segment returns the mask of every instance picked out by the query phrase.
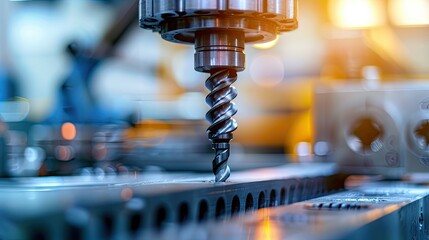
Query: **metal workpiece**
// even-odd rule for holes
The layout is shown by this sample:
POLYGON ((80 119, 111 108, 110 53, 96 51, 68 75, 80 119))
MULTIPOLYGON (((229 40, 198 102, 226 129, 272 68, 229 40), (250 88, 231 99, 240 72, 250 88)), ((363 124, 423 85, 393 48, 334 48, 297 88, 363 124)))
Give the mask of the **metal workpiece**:
POLYGON ((369 88, 364 84, 359 82, 333 86, 320 85, 316 87, 314 113, 316 117, 314 122, 316 131, 315 141, 315 156, 321 159, 331 159, 337 163, 341 172, 353 174, 379 174, 389 178, 399 179, 411 173, 428 171, 429 161, 429 149, 426 142, 428 134, 429 104, 427 93, 429 89, 429 84, 425 82, 408 80, 406 84, 399 82, 378 84, 376 88, 369 88), (323 145, 327 146, 321 152, 317 147, 323 145))
POLYGON ((336 193, 305 201, 282 206, 261 209, 255 212, 235 217, 227 222, 208 223, 203 225, 178 228, 147 236, 160 239, 170 239, 173 235, 177 239, 244 239, 248 240, 255 239, 294 240, 312 239, 317 240, 339 240, 386 239, 396 240, 409 239, 421 240, 429 238, 429 224, 428 219, 429 188, 411 184, 380 182, 347 191, 336 193))
MULTIPOLYGON (((166 238, 156 236, 177 229, 187 229, 191 226, 196 227, 202 224, 215 224, 219 222, 226 222, 235 217, 247 214, 259 209, 290 204, 324 195, 343 189, 344 178, 335 174, 335 167, 331 164, 289 164, 279 167, 237 172, 226 183, 213 183, 210 174, 168 173, 144 172, 140 174, 109 176, 14 178, 0 179, 0 190, 2 194, 0 201, 0 239, 44 239, 48 240, 61 239, 176 239, 181 237, 172 235, 166 238)), ((198 234, 184 239, 203 239, 198 234)))
POLYGON ((0 239, 181 239, 268 239, 285 240, 318 239, 394 239, 429 239, 429 223, 426 218, 429 214, 429 188, 418 184, 401 182, 367 182, 359 187, 347 190, 343 189, 344 177, 335 173, 334 164, 292 164, 281 167, 238 172, 226 183, 213 183, 207 174, 169 173, 151 173, 101 178, 83 177, 10 178, 0 180, 0 190, 2 194, 0 201, 0 239))
POLYGON ((232 117, 238 111, 232 101, 237 95, 237 90, 230 85, 237 80, 236 72, 245 70, 245 60, 244 47, 245 43, 259 43, 274 40, 279 33, 293 30, 297 28, 297 0, 219 0, 215 1, 197 0, 140 0, 140 27, 160 33, 162 38, 170 42, 195 44, 194 67, 196 71, 210 73, 210 77, 206 81, 207 88, 212 92, 205 98, 211 109, 206 116, 211 125, 207 131, 216 153, 213 163, 213 169, 216 181, 224 181, 229 177, 230 171, 227 163, 230 153, 230 141, 233 137, 233 132, 237 127, 237 123, 232 117))

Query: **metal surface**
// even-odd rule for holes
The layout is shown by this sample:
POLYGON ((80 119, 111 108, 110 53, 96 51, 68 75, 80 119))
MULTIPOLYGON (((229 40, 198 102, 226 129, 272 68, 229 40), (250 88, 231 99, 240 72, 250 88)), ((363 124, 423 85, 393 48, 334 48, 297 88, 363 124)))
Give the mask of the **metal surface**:
POLYGON ((263 42, 273 40, 279 32, 291 31, 297 28, 297 0, 271 0, 267 1, 261 0, 228 0, 209 1, 203 0, 140 0, 140 23, 141 27, 155 31, 160 32, 162 37, 167 40, 180 43, 195 43, 195 32, 199 30, 216 29, 227 29, 245 31, 245 42, 263 42))
POLYGON ((426 146, 427 126, 426 122, 429 118, 429 102, 427 93, 429 89, 429 84, 420 81, 407 81, 406 84, 397 82, 387 83, 371 83, 364 80, 360 83, 337 84, 333 86, 319 86, 315 96, 316 134, 315 141, 315 154, 323 160, 333 160, 337 162, 341 171, 354 174, 380 174, 390 178, 400 178, 409 173, 416 172, 428 172, 429 152, 426 146))
POLYGON ((271 206, 283 205, 315 197, 342 188, 343 179, 334 175, 335 171, 334 166, 329 164, 302 165, 292 164, 272 169, 262 169, 235 173, 226 183, 214 183, 209 174, 169 173, 149 173, 121 176, 73 177, 14 178, 0 180, 0 239, 123 239, 139 237, 146 232, 160 232, 167 231, 173 226, 184 227, 205 222, 227 221, 233 216, 242 215, 246 212, 271 206))
POLYGON ((410 239, 429 239, 429 223, 426 218, 429 214, 429 188, 406 183, 386 183, 380 182, 355 189, 289 205, 262 209, 252 213, 237 217, 227 222, 208 223, 202 226, 190 225, 186 227, 178 228, 173 226, 168 230, 161 232, 144 232, 139 236, 143 238, 160 239, 168 239, 175 235, 174 239, 253 239, 292 240, 315 239, 327 240, 373 239, 389 239, 393 240, 410 239))
POLYGON ((236 90, 230 86, 237 78, 236 71, 244 71, 245 63, 244 46, 246 42, 264 42, 272 40, 281 32, 297 29, 297 0, 249 0, 245 1, 239 0, 220 0, 216 1, 196 0, 140 0, 140 26, 160 33, 164 40, 179 43, 195 43, 194 69, 198 71, 212 74, 206 82, 206 86, 212 91, 207 97, 207 101, 212 108, 206 115, 211 125, 208 130, 208 136, 216 153, 213 163, 213 169, 216 181, 225 181, 229 176, 230 171, 227 163, 230 152, 229 142, 233 137, 232 133, 237 127, 235 120, 231 118, 237 111, 231 100, 235 98, 237 94, 236 90))
POLYGON ((244 55, 245 41, 243 31, 223 30, 207 30, 203 31, 197 31, 196 36, 194 62, 195 70, 209 73, 215 70, 224 68, 239 71, 243 71, 245 67, 245 53, 244 55))

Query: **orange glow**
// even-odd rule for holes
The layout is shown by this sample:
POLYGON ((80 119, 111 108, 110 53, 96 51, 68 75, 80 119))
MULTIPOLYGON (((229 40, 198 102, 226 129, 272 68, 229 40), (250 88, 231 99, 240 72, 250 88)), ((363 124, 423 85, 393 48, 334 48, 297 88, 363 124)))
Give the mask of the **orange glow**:
POLYGON ((121 198, 126 201, 132 198, 133 194, 133 190, 130 188, 124 188, 123 190, 122 188, 121 194, 121 198))
POLYGON ((340 28, 367 28, 379 26, 383 25, 385 23, 386 19, 384 8, 384 4, 382 0, 329 0, 329 14, 333 24, 340 28))
POLYGON ((69 122, 67 122, 62 125, 61 130, 62 137, 66 140, 71 140, 75 139, 77 131, 75 125, 69 122))
MULTIPOLYGON (((308 111, 299 116, 291 125, 288 134, 285 138, 285 150, 292 147, 293 151, 292 154, 295 156, 301 155, 300 154, 297 147, 299 143, 307 143, 307 144, 311 143, 314 131, 312 123, 313 121, 313 111, 308 111)), ((311 145, 309 145, 310 149, 309 150, 311 154, 311 145)), ((296 161, 298 159, 292 159, 292 161, 296 161)))
POLYGON ((271 219, 267 218, 266 218, 256 226, 255 237, 255 239, 268 240, 274 240, 281 239, 281 231, 275 223, 269 220, 271 219))
POLYGON ((398 208, 395 208, 393 209, 392 206, 388 206, 383 209, 378 209, 371 211, 369 211, 366 215, 367 221, 371 222, 376 220, 382 217, 386 214, 390 213, 390 209, 392 209, 393 211, 397 209, 398 208))

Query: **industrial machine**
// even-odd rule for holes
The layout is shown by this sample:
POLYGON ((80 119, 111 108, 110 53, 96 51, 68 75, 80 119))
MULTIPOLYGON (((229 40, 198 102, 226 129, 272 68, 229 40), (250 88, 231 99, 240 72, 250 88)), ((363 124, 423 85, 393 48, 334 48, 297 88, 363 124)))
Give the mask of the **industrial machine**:
MULTIPOLYGON (((131 0, 127 1, 105 1, 122 7, 96 46, 73 40, 67 47, 71 67, 59 87, 53 110, 45 120, 32 122, 25 119, 30 103, 21 98, 0 98, 0 239, 56 240, 61 239, 345 239, 429 239, 429 191, 427 187, 428 143, 428 84, 422 81, 383 82, 373 77, 333 84, 316 84, 311 95, 312 105, 304 110, 312 114, 313 126, 297 127, 295 132, 302 133, 313 131, 313 142, 299 142, 295 155, 276 152, 246 152, 242 145, 231 142, 238 123, 234 118, 238 110, 232 101, 238 99, 238 73, 245 70, 245 44, 265 43, 275 40, 279 34, 298 29, 298 0, 131 0), (210 126, 198 116, 186 120, 171 113, 167 119, 142 118, 138 109, 124 117, 101 105, 91 90, 97 70, 105 60, 117 54, 116 47, 130 30, 137 29, 137 20, 141 28, 157 32, 167 42, 194 45, 194 70, 210 75, 204 83, 209 92, 205 100, 210 108, 205 116, 210 126), (205 130, 210 141, 203 134, 205 130)), ((192 98, 168 106, 166 112, 182 111, 200 104, 199 94, 193 93, 192 98)), ((171 103, 167 102, 148 109, 146 114, 171 103)), ((274 108, 273 112, 289 113, 290 109, 274 108)), ((149 51, 152 46, 144 45, 144 52, 149 51)), ((164 72, 162 67, 153 71, 164 72)))
POLYGON ((374 80, 363 80, 352 84, 339 84, 333 87, 319 87, 316 96, 316 104, 315 108, 317 118, 315 121, 317 133, 315 138, 316 154, 322 161, 331 155, 337 163, 342 172, 380 174, 388 178, 399 179, 410 173, 427 172, 427 111, 426 107, 428 86, 426 82, 412 81, 405 83, 379 83, 377 79, 374 85, 374 80))
POLYGON ((298 26, 297 17, 297 2, 293 0, 285 1, 165 1, 140 1, 140 26, 160 33, 163 39, 178 43, 187 43, 195 44, 194 66, 196 71, 210 73, 210 77, 206 81, 205 85, 211 92, 205 99, 212 109, 205 115, 211 126, 207 129, 208 137, 213 143, 213 149, 217 152, 213 162, 213 170, 216 182, 224 181, 230 176, 230 170, 227 164, 230 153, 230 141, 233 136, 232 132, 238 127, 237 122, 232 118, 237 112, 235 104, 231 102, 238 94, 236 89, 231 86, 237 79, 237 72, 245 70, 245 57, 244 53, 245 43, 260 43, 274 40, 279 33, 293 30, 298 26))

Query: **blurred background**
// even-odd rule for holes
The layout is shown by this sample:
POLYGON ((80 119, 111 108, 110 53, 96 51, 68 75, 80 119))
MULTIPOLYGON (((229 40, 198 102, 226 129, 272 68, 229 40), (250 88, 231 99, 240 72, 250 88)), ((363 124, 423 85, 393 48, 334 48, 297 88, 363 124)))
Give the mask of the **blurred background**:
MULTIPOLYGON (((15 132, 15 141, 39 147, 23 151, 27 159, 43 158, 37 154, 43 149, 45 157, 67 162, 79 156, 79 151, 88 152, 95 160, 120 158, 131 155, 151 161, 168 155, 189 160, 189 154, 210 153, 210 144, 204 132, 208 125, 203 117, 208 109, 204 99, 208 91, 203 87, 207 75, 193 71, 193 46, 173 44, 162 40, 159 35, 139 28, 136 7, 130 24, 120 24, 132 0, 108 0, 102 1, 74 0, 0 1, 0 112, 9 129, 24 132, 26 136, 15 132), (89 151, 83 147, 89 138, 94 143, 89 151), (86 130, 87 125, 95 125, 97 129, 86 130), (69 141, 81 140, 79 147, 69 141)), ((292 154, 291 160, 303 159, 311 154, 313 133, 312 112, 314 88, 318 86, 373 79, 380 81, 396 82, 408 79, 426 81, 429 77, 429 0, 299 0, 299 28, 292 32, 284 34, 274 41, 266 44, 246 46, 247 67, 235 84, 239 92, 236 102, 239 112, 236 116, 239 126, 234 135, 233 153, 255 153, 292 154)), ((44 167, 46 173, 50 170, 49 164, 44 167)), ((211 159, 206 160, 209 167, 211 159)))

